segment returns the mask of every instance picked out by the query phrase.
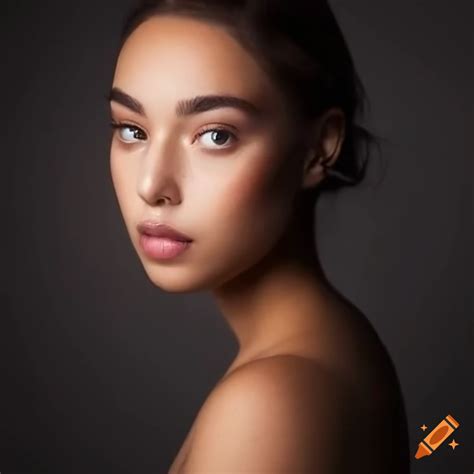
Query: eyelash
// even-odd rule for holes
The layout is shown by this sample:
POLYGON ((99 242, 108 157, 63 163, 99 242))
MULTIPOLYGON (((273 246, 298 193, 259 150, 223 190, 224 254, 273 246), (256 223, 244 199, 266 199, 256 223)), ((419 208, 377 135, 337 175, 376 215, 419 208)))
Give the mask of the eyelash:
MULTIPOLYGON (((193 138, 193 142, 199 137, 209 132, 213 131, 217 132, 221 131, 225 132, 231 136, 235 142, 237 138, 234 133, 230 132, 227 128, 219 126, 210 126, 206 127, 195 135, 193 138)), ((109 125, 115 130, 119 130, 123 128, 128 128, 137 130, 144 133, 140 128, 132 124, 124 122, 120 122, 110 121, 109 125)), ((230 145, 226 145, 228 146, 217 147, 223 149, 231 147, 230 145)), ((126 144, 128 143, 122 140, 126 144)))

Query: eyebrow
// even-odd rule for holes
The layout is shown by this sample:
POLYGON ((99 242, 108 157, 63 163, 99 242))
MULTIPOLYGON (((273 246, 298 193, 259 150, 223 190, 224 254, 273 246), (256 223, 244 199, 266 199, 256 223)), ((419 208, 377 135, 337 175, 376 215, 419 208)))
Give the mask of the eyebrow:
MULTIPOLYGON (((226 107, 231 107, 242 111, 252 116, 258 116, 262 114, 262 111, 252 103, 242 98, 230 95, 202 95, 187 99, 179 100, 175 109, 175 113, 177 117, 193 115, 215 109, 226 107)), ((114 101, 126 107, 139 115, 146 117, 145 107, 139 101, 117 87, 113 87, 106 98, 109 102, 114 101)))

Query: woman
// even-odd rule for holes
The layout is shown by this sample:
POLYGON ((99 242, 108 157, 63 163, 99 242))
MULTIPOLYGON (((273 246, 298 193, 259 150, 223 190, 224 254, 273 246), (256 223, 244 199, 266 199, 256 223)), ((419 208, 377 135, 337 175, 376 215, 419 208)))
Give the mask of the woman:
POLYGON ((363 314, 330 285, 322 270, 314 243, 314 206, 321 191, 361 182, 366 167, 359 155, 359 145, 375 139, 355 121, 365 95, 344 38, 326 1, 263 1, 159 0, 142 2, 131 12, 125 24, 110 97, 113 133, 110 160, 113 183, 129 236, 151 282, 167 292, 210 291, 238 341, 239 350, 231 365, 204 403, 170 469, 170 474, 267 472, 304 473, 408 473, 408 445, 403 401, 395 372, 385 348, 363 314))

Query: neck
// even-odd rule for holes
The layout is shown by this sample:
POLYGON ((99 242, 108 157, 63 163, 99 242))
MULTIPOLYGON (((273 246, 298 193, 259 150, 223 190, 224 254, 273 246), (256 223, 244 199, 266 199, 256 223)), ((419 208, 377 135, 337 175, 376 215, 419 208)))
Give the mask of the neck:
POLYGON ((272 250, 263 259, 248 270, 213 291, 216 303, 238 341, 239 349, 237 360, 251 359, 258 354, 290 337, 316 328, 318 323, 317 318, 318 312, 330 291, 330 285, 323 273, 317 253, 314 237, 313 219, 301 208, 295 215, 291 224, 272 250))

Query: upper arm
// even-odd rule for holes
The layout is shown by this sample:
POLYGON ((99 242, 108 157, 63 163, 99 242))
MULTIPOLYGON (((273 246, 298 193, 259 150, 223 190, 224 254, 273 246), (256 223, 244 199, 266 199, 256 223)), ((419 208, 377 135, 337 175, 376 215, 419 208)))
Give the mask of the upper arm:
POLYGON ((278 356, 253 362, 248 366, 236 371, 216 389, 206 402, 197 421, 191 449, 184 467, 184 473, 227 473, 264 472, 333 473, 343 451, 342 440, 347 404, 346 393, 333 377, 300 358, 292 356, 278 356))

